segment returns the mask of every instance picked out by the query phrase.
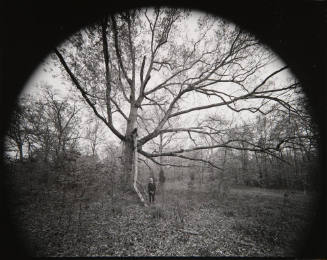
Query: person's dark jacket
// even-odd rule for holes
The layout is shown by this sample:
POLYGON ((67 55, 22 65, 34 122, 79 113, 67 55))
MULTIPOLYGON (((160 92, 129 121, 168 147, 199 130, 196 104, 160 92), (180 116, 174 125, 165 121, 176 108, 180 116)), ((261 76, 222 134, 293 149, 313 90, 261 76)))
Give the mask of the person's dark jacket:
POLYGON ((154 194, 156 190, 156 185, 153 183, 149 183, 148 186, 148 192, 152 194, 154 194))

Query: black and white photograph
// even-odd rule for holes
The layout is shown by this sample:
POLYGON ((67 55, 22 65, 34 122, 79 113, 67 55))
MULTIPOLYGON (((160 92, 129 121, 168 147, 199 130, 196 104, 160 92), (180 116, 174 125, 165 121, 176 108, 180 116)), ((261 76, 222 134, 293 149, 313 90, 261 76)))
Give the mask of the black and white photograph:
MULTIPOLYGON (((21 53, 38 53, 37 46, 42 44, 42 34, 38 31, 39 45, 33 45, 23 21, 17 26, 8 27, 6 43, 16 53, 4 52, 11 74, 3 73, 4 90, 11 85, 20 89, 13 94, 6 113, 7 123, 2 133, 3 192, 6 206, 3 207, 12 239, 7 243, 18 243, 12 249, 33 257, 119 257, 123 256, 274 257, 319 257, 324 252, 321 246, 326 229, 325 209, 321 203, 324 199, 325 180, 322 176, 325 159, 325 123, 319 116, 327 111, 320 101, 326 99, 323 92, 316 98, 316 93, 327 85, 314 86, 323 78, 314 49, 298 54, 306 46, 322 46, 319 36, 304 41, 291 52, 291 46, 301 39, 291 41, 285 30, 290 19, 282 5, 271 5, 271 14, 267 14, 272 21, 263 35, 271 33, 275 45, 232 17, 208 7, 170 4, 136 5, 110 9, 109 3, 89 21, 79 23, 81 14, 75 20, 72 7, 61 15, 64 22, 53 25, 48 20, 40 21, 48 15, 35 13, 34 23, 45 23, 39 28, 47 28, 45 35, 60 33, 61 37, 49 42, 33 61, 34 69, 23 77, 14 73, 16 65, 21 71, 27 61, 21 53), (68 18, 72 20, 73 30, 65 28, 68 18), (10 43, 10 35, 16 35, 10 43), (320 78, 310 79, 317 74, 320 78)), ((313 11, 323 1, 306 1, 313 11)), ((252 7, 244 10, 243 17, 256 13, 252 7)), ((304 26, 293 33, 307 33, 312 30, 304 26)), ((49 11, 49 18, 54 17, 55 11, 49 11)), ((64 5, 53 10, 66 9, 64 5)))

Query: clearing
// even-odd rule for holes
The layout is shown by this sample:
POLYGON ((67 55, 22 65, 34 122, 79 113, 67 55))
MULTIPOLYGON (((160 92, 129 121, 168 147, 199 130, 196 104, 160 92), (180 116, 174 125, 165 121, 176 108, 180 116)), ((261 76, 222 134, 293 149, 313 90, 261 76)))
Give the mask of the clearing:
POLYGON ((147 208, 143 207, 136 199, 135 194, 125 196, 112 200, 108 194, 103 194, 102 198, 86 197, 79 198, 72 192, 67 192, 64 199, 58 192, 34 193, 27 190, 23 191, 16 197, 13 215, 17 221, 22 236, 35 256, 220 256, 297 256, 297 249, 302 243, 301 239, 308 230, 313 211, 312 195, 305 195, 300 192, 295 192, 285 201, 284 196, 284 191, 245 187, 232 187, 227 195, 219 197, 210 189, 209 184, 195 184, 191 186, 176 182, 166 183, 164 187, 159 187, 155 205, 147 208))

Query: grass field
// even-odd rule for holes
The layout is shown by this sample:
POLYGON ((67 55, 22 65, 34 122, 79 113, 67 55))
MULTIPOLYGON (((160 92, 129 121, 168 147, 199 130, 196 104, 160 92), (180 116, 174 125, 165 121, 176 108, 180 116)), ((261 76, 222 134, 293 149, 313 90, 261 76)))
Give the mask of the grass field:
POLYGON ((191 188, 181 183, 167 183, 164 188, 159 187, 155 205, 145 208, 136 199, 134 193, 112 201, 106 193, 100 198, 94 198, 74 199, 74 193, 68 194, 64 201, 56 192, 47 192, 46 195, 40 196, 26 192, 17 199, 14 215, 21 230, 21 235, 25 240, 33 255, 40 256, 220 256, 297 256, 298 247, 302 245, 301 238, 307 233, 313 212, 312 195, 305 195, 300 192, 296 192, 285 202, 284 191, 245 187, 233 187, 225 197, 217 197, 208 185, 196 185, 191 188))

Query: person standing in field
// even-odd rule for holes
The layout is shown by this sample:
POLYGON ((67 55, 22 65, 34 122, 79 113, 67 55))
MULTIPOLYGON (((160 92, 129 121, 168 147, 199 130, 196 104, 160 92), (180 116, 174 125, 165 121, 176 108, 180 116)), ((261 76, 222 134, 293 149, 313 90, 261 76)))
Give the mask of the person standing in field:
POLYGON ((155 202, 155 196, 156 186, 154 182, 153 183, 153 178, 150 178, 149 181, 148 186, 149 200, 150 204, 155 202))

